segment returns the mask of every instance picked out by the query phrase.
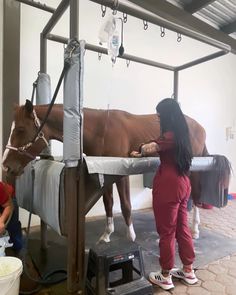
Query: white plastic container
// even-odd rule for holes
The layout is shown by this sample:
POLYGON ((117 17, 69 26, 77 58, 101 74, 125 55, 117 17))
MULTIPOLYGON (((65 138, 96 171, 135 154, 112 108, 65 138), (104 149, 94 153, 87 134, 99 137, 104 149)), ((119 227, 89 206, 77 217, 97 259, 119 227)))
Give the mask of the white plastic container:
POLYGON ((110 55, 113 63, 115 62, 116 58, 119 54, 120 40, 120 36, 118 31, 116 29, 110 37, 109 36, 108 49, 108 55, 110 55))
POLYGON ((8 256, 4 256, 6 257, 0 257, 0 294, 3 295, 19 295, 20 277, 22 273, 23 267, 22 262, 19 258, 8 256))
POLYGON ((116 21, 114 17, 113 16, 109 16, 104 22, 102 25, 100 29, 98 39, 99 37, 99 42, 102 46, 103 43, 108 43, 109 38, 113 33, 116 27, 116 21))

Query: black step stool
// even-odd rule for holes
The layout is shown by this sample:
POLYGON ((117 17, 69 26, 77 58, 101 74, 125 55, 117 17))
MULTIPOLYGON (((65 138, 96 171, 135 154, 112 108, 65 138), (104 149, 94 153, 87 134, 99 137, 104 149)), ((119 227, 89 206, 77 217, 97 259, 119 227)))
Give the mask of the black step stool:
POLYGON ((88 259, 86 286, 86 291, 88 295, 152 295, 153 293, 152 286, 144 276, 144 268, 141 250, 140 246, 133 242, 121 239, 107 243, 101 243, 90 249, 88 259))

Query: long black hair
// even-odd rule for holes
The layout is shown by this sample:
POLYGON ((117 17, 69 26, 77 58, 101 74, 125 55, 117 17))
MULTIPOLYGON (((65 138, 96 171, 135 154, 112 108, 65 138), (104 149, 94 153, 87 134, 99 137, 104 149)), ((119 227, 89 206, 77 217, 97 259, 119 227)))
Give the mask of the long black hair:
POLYGON ((193 155, 192 154, 192 150, 190 142, 188 125, 187 124, 184 116, 177 101, 171 98, 164 99, 157 105, 156 110, 157 114, 160 116, 160 120, 161 134, 166 133, 164 132, 170 131, 174 133, 175 149, 176 151, 175 156, 177 168, 180 175, 184 175, 187 174, 190 168, 193 155))

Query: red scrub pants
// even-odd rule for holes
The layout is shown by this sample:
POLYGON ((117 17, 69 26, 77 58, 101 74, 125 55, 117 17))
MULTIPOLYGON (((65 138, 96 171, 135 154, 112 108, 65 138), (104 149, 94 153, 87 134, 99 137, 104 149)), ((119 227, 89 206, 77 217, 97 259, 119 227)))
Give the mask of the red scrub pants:
POLYGON ((177 239, 179 255, 183 265, 190 265, 193 263, 195 256, 192 238, 188 224, 187 211, 187 204, 190 194, 191 188, 189 178, 186 176, 178 176, 178 181, 168 181, 167 184, 165 178, 163 182, 163 176, 157 174, 154 180, 153 189, 153 207, 156 223, 157 231, 160 238, 159 244, 160 250, 160 258, 159 260, 162 270, 171 270, 175 264, 175 242, 177 239))

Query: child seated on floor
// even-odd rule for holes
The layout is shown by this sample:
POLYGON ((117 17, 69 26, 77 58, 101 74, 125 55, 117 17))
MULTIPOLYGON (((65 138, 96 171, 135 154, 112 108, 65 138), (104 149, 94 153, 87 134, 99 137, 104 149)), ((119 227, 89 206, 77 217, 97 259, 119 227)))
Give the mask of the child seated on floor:
POLYGON ((10 185, 6 183, 0 181, 0 236, 4 234, 6 230, 8 231, 10 238, 10 243, 13 243, 13 250, 18 251, 22 248, 23 244, 22 241, 22 237, 21 224, 19 220, 18 209, 18 207, 14 192, 14 188, 10 185))

